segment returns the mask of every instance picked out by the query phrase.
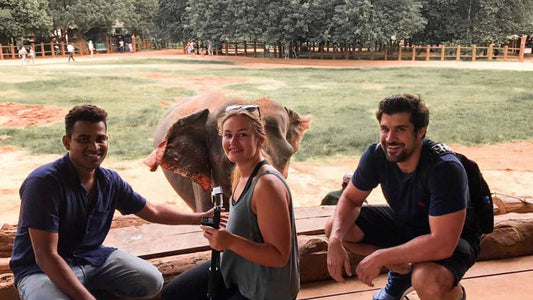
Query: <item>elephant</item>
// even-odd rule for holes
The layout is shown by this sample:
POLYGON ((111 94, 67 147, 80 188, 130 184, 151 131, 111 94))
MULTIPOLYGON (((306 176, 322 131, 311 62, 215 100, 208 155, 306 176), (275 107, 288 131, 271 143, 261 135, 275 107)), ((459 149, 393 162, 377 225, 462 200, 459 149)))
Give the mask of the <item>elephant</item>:
POLYGON ((177 193, 187 204, 191 209, 197 212, 205 211, 212 207, 210 192, 214 186, 221 186, 223 191, 224 207, 228 206, 228 200, 231 195, 231 176, 234 166, 227 158, 223 151, 217 125, 218 118, 222 116, 227 106, 238 104, 258 104, 264 121, 267 140, 263 148, 270 158, 273 166, 287 178, 291 156, 297 151, 304 133, 310 126, 311 116, 301 116, 292 110, 285 107, 273 99, 263 98, 253 101, 248 101, 241 99, 228 99, 223 93, 209 93, 207 94, 182 99, 166 112, 155 129, 154 138, 155 149, 145 160, 151 171, 155 171, 160 164, 167 179, 177 193))

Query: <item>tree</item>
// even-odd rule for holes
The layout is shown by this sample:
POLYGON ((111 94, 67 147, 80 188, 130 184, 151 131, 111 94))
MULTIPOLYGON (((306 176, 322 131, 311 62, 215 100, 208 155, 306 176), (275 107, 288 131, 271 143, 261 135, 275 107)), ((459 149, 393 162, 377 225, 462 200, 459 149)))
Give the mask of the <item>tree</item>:
POLYGON ((426 22, 419 10, 423 7, 418 1, 412 0, 400 0, 396 1, 378 0, 345 0, 344 3, 336 7, 330 32, 332 39, 338 42, 355 42, 371 48, 375 43, 380 43, 384 44, 389 43, 393 39, 399 40, 408 38, 412 36, 418 31, 423 29, 426 22))
POLYGON ((472 40, 474 43, 485 44, 495 43, 496 44, 502 44, 506 42, 510 36, 520 34, 531 34, 533 31, 532 20, 533 10, 531 10, 533 1, 529 0, 485 0, 479 2, 479 10, 473 18, 472 35, 472 40))
POLYGON ((53 19, 53 25, 54 31, 58 36, 62 40, 67 33, 81 37, 89 32, 97 31, 106 34, 110 34, 115 26, 120 23, 124 24, 127 28, 138 29, 138 26, 142 25, 142 20, 150 19, 150 10, 155 9, 155 3, 151 4, 152 0, 148 1, 134 0, 93 0, 89 1, 79 0, 49 0, 50 13, 53 19))
POLYGON ((37 39, 47 35, 46 33, 50 31, 52 24, 52 20, 47 10, 48 0, 27 0, 23 1, 15 0, 0 0, 0 42, 5 43, 10 42, 14 39, 20 38, 26 36, 35 36, 37 39))
POLYGON ((428 22, 424 30, 414 37, 413 41, 432 44, 447 43, 470 44, 505 43, 509 36, 516 34, 529 34, 533 29, 533 0, 424 0, 422 14, 428 22))
POLYGON ((151 38, 154 34, 154 24, 153 19, 158 10, 158 0, 129 0, 131 5, 129 7, 131 10, 131 14, 124 16, 124 25, 128 32, 132 34, 140 35, 145 38, 151 38))
POLYGON ((185 27, 186 9, 188 2, 187 0, 159 0, 159 4, 158 9, 153 18, 153 21, 155 25, 155 36, 162 39, 168 39, 174 41, 180 41, 190 37, 190 32, 185 27))

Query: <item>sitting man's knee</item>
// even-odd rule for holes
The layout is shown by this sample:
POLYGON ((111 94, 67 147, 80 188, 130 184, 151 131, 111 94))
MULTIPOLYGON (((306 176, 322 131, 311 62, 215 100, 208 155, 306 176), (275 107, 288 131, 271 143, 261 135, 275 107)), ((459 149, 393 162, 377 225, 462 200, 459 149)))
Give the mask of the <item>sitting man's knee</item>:
POLYGON ((412 279, 412 285, 421 299, 441 299, 453 289, 453 284, 455 280, 451 272, 442 266, 434 263, 424 263, 422 264, 417 264, 413 270, 412 279))
POLYGON ((138 284, 140 289, 137 297, 150 298, 155 296, 162 290, 164 281, 161 273, 158 271, 148 275, 145 275, 143 280, 138 284))

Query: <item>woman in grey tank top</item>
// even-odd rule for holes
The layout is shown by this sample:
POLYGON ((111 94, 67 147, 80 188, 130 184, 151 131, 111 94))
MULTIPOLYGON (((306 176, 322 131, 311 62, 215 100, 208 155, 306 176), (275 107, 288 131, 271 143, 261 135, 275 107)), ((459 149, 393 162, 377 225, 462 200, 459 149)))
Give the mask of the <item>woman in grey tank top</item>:
MULTIPOLYGON (((221 272, 222 276, 216 299, 294 300, 299 292, 299 261, 291 194, 283 176, 273 167, 266 162, 266 156, 262 150, 266 135, 258 105, 229 106, 225 114, 219 121, 219 130, 222 137, 222 145, 227 158, 236 165, 233 177, 233 192, 230 205, 230 215, 226 228, 216 229, 206 226, 202 228, 211 248, 223 252, 221 262, 221 272)), ((180 275, 165 287, 162 293, 162 299, 206 299, 209 261, 180 275)))

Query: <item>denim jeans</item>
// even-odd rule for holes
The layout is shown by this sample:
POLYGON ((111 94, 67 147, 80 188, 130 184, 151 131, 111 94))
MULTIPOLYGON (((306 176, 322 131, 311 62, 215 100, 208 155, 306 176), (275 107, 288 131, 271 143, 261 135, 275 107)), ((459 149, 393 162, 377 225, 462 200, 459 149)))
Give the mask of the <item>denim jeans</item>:
MULTIPOLYGON (((126 252, 115 250, 108 258, 103 265, 99 267, 95 267, 91 265, 80 265, 68 264, 76 276, 85 287, 99 299, 104 299, 108 296, 113 297, 125 297, 146 298, 155 296, 161 289, 163 285, 163 278, 161 273, 150 263, 126 252)), ((37 273, 26 276, 19 281, 17 286, 21 300, 70 299, 68 296, 59 290, 46 274, 42 273, 37 273)))

